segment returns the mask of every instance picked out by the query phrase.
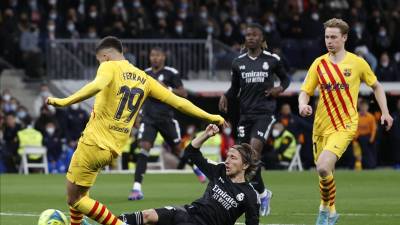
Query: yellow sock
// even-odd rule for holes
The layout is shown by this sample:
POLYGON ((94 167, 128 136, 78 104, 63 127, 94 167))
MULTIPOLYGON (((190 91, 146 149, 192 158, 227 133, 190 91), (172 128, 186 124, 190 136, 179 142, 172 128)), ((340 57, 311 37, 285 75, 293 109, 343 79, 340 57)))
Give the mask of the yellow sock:
POLYGON ((83 214, 75 209, 76 208, 71 207, 69 208, 70 212, 70 225, 81 225, 81 223, 83 219, 83 214))
POLYGON ((102 204, 92 199, 87 196, 82 197, 77 203, 75 203, 73 207, 87 216, 101 224, 106 225, 123 225, 124 223, 116 217, 102 204))
POLYGON ((319 177, 319 185, 320 189, 321 199, 320 209, 324 209, 328 208, 330 201, 330 192, 335 186, 333 176, 331 173, 330 175, 329 175, 325 177, 319 177))

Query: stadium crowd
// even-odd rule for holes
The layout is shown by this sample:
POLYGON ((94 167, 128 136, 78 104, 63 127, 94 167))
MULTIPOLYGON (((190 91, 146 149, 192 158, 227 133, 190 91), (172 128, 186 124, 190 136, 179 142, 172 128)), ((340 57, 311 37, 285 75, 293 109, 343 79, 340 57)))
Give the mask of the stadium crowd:
MULTIPOLYGON (((28 107, 21 105, 17 99, 11 95, 10 90, 5 90, 1 93, 0 106, 0 173, 5 172, 16 173, 19 169, 23 148, 30 145, 43 146, 47 148, 47 155, 49 162, 49 169, 51 173, 65 172, 78 140, 89 118, 89 113, 76 104, 66 109, 55 108, 44 104, 44 100, 52 94, 46 84, 42 84, 40 93, 30 108, 35 109, 28 112, 28 107)), ((352 144, 339 163, 342 167, 352 169, 373 169, 379 166, 393 166, 400 170, 400 152, 398 147, 400 138, 400 99, 396 103, 396 108, 392 113, 394 124, 390 132, 385 132, 383 127, 379 125, 379 118, 380 114, 373 109, 369 110, 369 102, 367 98, 359 100, 359 112, 360 120, 357 135, 352 144)), ((290 104, 284 103, 276 113, 277 119, 263 152, 263 161, 266 169, 285 169, 294 156, 296 145, 300 144, 302 148, 300 153, 303 165, 307 169, 314 166, 312 151, 311 135, 312 127, 312 118, 306 119, 302 118, 292 111, 290 104)), ((225 128, 209 145, 220 148, 220 156, 214 159, 224 160, 229 146, 234 144, 234 131, 230 128, 225 128)), ((127 145, 122 157, 122 167, 128 170, 128 164, 135 161, 139 152, 137 146, 137 128, 132 131, 132 139, 127 145)), ((196 134, 197 127, 192 124, 188 124, 182 128, 182 145, 187 144, 196 134)), ((160 144, 166 149, 170 148, 161 140, 160 144)), ((27 159, 34 161, 40 159, 34 156, 27 159)))
POLYGON ((351 27, 347 49, 365 58, 376 73, 380 81, 400 81, 399 69, 400 65, 400 45, 398 41, 400 37, 400 2, 387 0, 379 1, 345 0, 324 1, 308 0, 285 0, 281 1, 271 0, 262 1, 252 0, 206 0, 200 1, 178 0, 154 0, 150 1, 136 0, 115 0, 109 1, 79 0, 48 0, 44 1, 34 0, 5 0, 0 7, 0 46, 2 58, 16 67, 24 67, 30 77, 35 78, 43 76, 45 72, 44 54, 50 41, 59 38, 76 39, 80 38, 95 39, 108 35, 112 35, 121 38, 172 38, 176 39, 187 38, 205 38, 209 35, 238 51, 243 41, 246 24, 254 22, 260 23, 264 28, 269 49, 284 56, 290 67, 296 69, 307 69, 314 57, 324 51, 322 32, 323 28, 322 23, 328 18, 334 17, 343 18, 348 21, 351 27))

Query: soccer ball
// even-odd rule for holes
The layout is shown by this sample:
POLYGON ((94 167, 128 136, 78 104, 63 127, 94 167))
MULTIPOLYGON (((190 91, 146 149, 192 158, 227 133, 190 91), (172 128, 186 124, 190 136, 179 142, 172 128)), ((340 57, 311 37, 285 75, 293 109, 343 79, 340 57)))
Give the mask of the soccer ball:
POLYGON ((54 209, 48 209, 44 211, 43 211, 40 216, 39 218, 38 225, 68 225, 68 222, 66 217, 61 211, 54 209))

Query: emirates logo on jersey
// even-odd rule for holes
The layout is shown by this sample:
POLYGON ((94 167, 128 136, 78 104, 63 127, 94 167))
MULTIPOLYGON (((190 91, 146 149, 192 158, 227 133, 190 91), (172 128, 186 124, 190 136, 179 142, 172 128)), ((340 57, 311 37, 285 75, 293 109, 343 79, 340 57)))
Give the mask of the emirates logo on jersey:
POLYGON ((347 68, 349 69, 344 69, 344 74, 343 72, 344 76, 348 77, 351 76, 351 69, 347 68))

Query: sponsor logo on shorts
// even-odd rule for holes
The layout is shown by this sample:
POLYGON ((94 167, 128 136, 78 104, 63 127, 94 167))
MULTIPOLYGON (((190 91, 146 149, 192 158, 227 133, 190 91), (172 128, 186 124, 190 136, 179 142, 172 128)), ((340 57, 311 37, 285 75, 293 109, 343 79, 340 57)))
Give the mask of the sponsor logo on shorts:
POLYGON ((257 131, 257 135, 262 136, 260 137, 264 137, 264 133, 260 131, 257 131))

